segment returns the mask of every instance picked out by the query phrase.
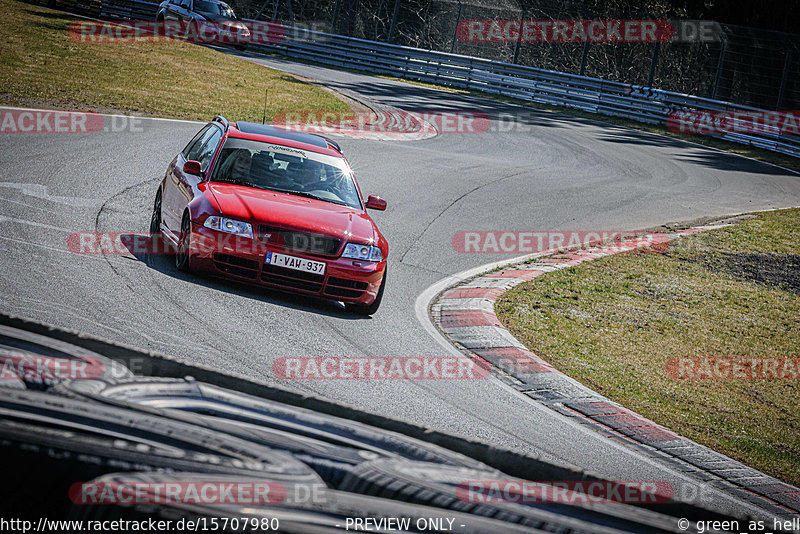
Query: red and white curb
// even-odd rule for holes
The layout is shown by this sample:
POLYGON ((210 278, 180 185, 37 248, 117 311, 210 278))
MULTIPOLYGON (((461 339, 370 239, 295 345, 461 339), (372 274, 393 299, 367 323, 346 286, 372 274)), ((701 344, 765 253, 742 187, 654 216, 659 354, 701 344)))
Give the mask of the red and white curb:
MULTIPOLYGON (((708 479, 710 473, 715 479, 713 484, 779 517, 796 517, 800 509, 800 489, 780 481, 677 434, 602 396, 562 373, 520 343, 501 323, 494 312, 494 304, 503 293, 519 284, 553 272, 616 253, 632 251, 643 247, 635 245, 616 246, 610 251, 602 246, 576 251, 547 251, 493 265, 496 270, 486 272, 479 269, 449 278, 432 287, 429 292, 438 290, 427 311, 440 332, 462 352, 474 358, 488 362, 502 375, 508 377, 511 385, 529 397, 576 421, 600 431, 611 438, 636 447, 671 464, 677 469, 708 479)), ((723 225, 697 227, 658 236, 649 242, 650 246, 664 244, 676 238, 727 226, 723 225)), ((421 315, 420 305, 425 293, 418 300, 418 316, 421 315)))

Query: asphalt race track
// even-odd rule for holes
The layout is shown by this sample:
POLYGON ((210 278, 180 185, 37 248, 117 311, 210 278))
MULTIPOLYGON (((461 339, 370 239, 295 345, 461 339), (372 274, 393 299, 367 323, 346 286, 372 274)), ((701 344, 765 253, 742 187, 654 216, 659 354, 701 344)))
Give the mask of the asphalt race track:
MULTIPOLYGON (((146 232, 156 186, 170 160, 201 126, 197 123, 145 119, 141 131, 79 135, 9 134, 0 135, 0 218, 3 253, 0 287, 2 311, 155 351, 260 381, 273 382, 272 361, 285 356, 436 356, 447 351, 418 321, 414 302, 425 289, 445 277, 504 257, 497 255, 460 254, 451 247, 452 234, 460 230, 620 230, 645 228, 678 221, 800 205, 800 177, 775 167, 658 136, 555 114, 527 110, 513 131, 442 135, 413 143, 340 139, 365 194, 377 194, 389 200, 388 211, 371 213, 390 243, 388 285, 381 310, 371 319, 346 314, 340 304, 312 301, 179 273, 168 258, 126 255, 91 256, 68 252, 67 236, 76 231, 146 232)), ((283 385, 354 405, 365 410, 396 417, 584 468, 612 480, 654 480, 673 483, 678 497, 692 498, 698 481, 573 424, 515 392, 493 377, 480 380, 428 381, 283 381, 283 385)), ((332 87, 356 92, 368 99, 403 109, 485 111, 491 115, 520 113, 521 108, 392 81, 297 64, 277 58, 261 58, 259 62, 316 79, 332 87)), ((734 512, 753 511, 751 506, 705 486, 701 503, 734 512)))

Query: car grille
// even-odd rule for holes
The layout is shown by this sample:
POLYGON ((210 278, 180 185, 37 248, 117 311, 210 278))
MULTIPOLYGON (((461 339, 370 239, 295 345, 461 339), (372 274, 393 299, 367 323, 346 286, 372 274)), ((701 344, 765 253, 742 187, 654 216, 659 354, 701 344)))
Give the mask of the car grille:
POLYGON ((267 264, 262 264, 258 261, 232 255, 216 253, 213 258, 216 268, 223 272, 236 276, 254 280, 258 279, 259 265, 261 269, 261 281, 271 285, 323 294, 328 297, 337 298, 356 299, 363 295, 368 286, 367 282, 358 281, 329 276, 325 282, 325 275, 305 272, 267 264))
POLYGON ((266 225, 259 225, 258 232, 258 237, 262 242, 282 247, 289 250, 311 254, 330 256, 336 256, 340 248, 341 240, 323 235, 297 231, 266 225))
POLYGON ((355 281, 336 277, 329 277, 326 287, 325 293, 331 296, 346 298, 357 298, 362 296, 368 285, 366 282, 355 281))
POLYGON ((324 275, 309 273, 272 265, 265 264, 262 268, 262 274, 261 278, 264 282, 308 291, 319 292, 322 288, 324 279, 324 275))
POLYGON ((214 260, 215 266, 222 271, 237 276, 253 279, 257 277, 259 262, 257 261, 226 254, 214 254, 214 260))

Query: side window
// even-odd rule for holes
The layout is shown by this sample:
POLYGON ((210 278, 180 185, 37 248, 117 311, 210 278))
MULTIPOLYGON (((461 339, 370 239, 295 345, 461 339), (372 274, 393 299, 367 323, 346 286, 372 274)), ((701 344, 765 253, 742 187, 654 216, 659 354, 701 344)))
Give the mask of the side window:
POLYGON ((186 155, 186 160, 198 160, 201 153, 204 148, 207 141, 215 132, 219 131, 219 128, 213 125, 209 125, 202 133, 202 135, 191 147, 186 155))
POLYGON ((219 144, 222 138, 223 134, 222 130, 216 127, 215 127, 209 136, 202 141, 202 146, 197 154, 196 158, 201 164, 202 171, 206 171, 219 144))
POLYGON ((196 134, 196 135, 187 145, 182 152, 183 157, 187 160, 192 159, 188 157, 188 155, 199 141, 201 137, 205 135, 212 126, 213 125, 207 125, 196 134))

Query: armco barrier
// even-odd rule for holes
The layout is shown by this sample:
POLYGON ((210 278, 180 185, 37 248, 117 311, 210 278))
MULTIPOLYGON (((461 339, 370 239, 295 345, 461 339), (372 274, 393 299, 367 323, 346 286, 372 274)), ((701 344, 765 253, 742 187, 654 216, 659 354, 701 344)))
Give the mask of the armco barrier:
MULTIPOLYGON (((569 107, 589 112, 625 118, 648 124, 665 125, 670 112, 687 110, 766 112, 760 109, 699 97, 640 86, 466 56, 388 44, 286 26, 273 44, 253 44, 250 49, 277 52, 292 58, 317 62, 322 64, 390 75, 402 78, 491 93, 546 104, 569 107)), ((728 133, 712 134, 718 138, 800 158, 800 135, 782 132, 728 133)), ((102 17, 151 20, 155 18, 157 4, 135 0, 104 0, 102 17)))
MULTIPOLYGON (((238 375, 222 373, 202 365, 183 362, 164 354, 142 351, 136 348, 92 337, 73 331, 54 327, 28 319, 13 316, 0 312, 0 324, 58 340, 100 354, 118 363, 137 370, 136 375, 180 379, 186 378, 247 394, 355 421, 431 443, 475 459, 518 479, 532 481, 605 481, 603 477, 566 465, 556 463, 529 453, 517 452, 477 440, 437 430, 414 423, 370 413, 349 405, 238 375)), ((687 502, 677 497, 666 502, 651 501, 636 504, 637 507, 679 517, 686 517, 694 521, 720 519, 729 519, 722 514, 706 507, 701 503, 687 502)))
POLYGON ((154 20, 158 9, 159 3, 144 2, 136 0, 131 0, 127 1, 123 0, 102 0, 102 4, 101 19, 154 20))

